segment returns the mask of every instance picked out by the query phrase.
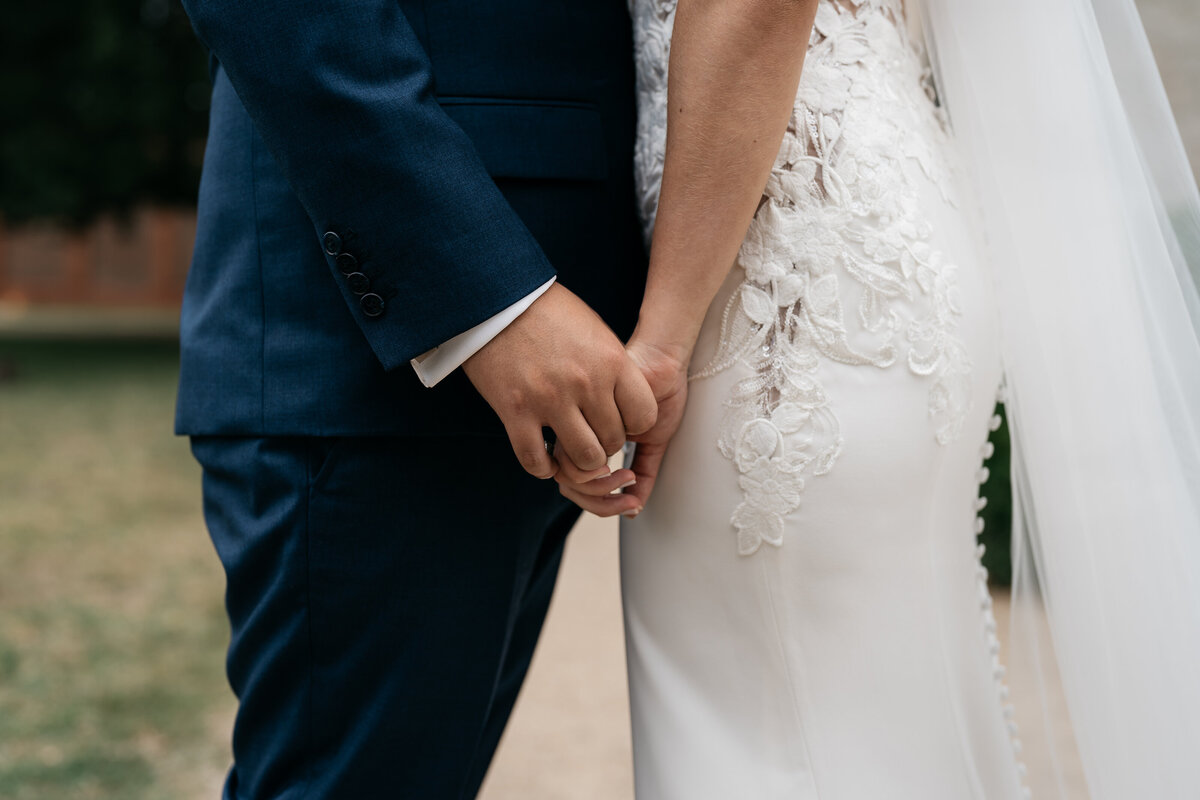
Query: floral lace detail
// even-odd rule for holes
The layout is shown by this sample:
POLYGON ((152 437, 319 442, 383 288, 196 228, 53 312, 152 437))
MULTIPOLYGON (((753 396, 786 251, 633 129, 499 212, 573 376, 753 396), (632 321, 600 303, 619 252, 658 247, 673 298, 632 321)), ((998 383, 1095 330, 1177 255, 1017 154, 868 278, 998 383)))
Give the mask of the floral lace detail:
MULTIPOLYGON (((785 516, 799 508, 806 478, 832 470, 844 444, 840 421, 822 383, 821 365, 829 362, 884 369, 903 359, 911 373, 930 381, 928 409, 939 444, 956 440, 970 406, 970 360, 957 328, 961 313, 954 266, 931 243, 933 230, 905 164, 915 164, 949 202, 948 136, 919 50, 907 38, 900 0, 824 0, 819 7, 792 116, 758 210, 737 258, 746 276, 724 310, 718 353, 691 378, 706 378, 741 362, 754 373, 733 387, 717 443, 738 469, 743 501, 732 514, 740 555, 753 554, 764 543, 782 545, 785 516), (856 305, 857 314, 848 319, 846 304, 856 305)), ((632 0, 638 73, 639 131, 635 162, 642 215, 649 236, 657 206, 665 150, 667 71, 676 0, 632 0)))

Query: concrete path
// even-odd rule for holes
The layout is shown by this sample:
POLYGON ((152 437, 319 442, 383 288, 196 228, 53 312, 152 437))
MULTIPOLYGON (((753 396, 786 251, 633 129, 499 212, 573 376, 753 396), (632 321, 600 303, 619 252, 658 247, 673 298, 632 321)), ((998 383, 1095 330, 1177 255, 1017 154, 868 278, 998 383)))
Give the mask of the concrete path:
POLYGON ((617 522, 585 515, 570 536, 553 603, 528 677, 481 794, 479 800, 633 800, 631 750, 617 558, 617 522))

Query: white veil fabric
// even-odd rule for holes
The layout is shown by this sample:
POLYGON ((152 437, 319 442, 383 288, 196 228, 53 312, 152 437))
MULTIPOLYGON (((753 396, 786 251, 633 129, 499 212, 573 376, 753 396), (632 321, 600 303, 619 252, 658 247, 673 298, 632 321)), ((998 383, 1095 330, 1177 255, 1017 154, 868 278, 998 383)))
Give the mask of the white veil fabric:
POLYGON ((1200 197, 1133 0, 923 0, 922 18, 942 98, 978 197, 983 239, 997 277, 1015 494, 1013 647, 1036 646, 1041 618, 1049 631, 1054 662, 1040 664, 1044 675, 1058 672, 1089 793, 1098 800, 1194 798, 1200 786, 1200 294, 1200 197), (1023 613, 1032 602, 1044 607, 1044 614, 1023 613))

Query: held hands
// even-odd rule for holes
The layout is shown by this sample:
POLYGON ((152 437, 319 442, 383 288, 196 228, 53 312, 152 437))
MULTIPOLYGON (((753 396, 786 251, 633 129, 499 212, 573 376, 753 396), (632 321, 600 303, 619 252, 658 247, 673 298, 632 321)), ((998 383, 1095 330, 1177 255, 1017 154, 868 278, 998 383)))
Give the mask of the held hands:
POLYGON ((560 442, 555 452, 561 467, 555 477, 564 496, 584 509, 600 516, 622 515, 632 518, 642 511, 652 491, 668 445, 681 423, 687 395, 687 372, 688 356, 682 351, 676 352, 638 340, 635 334, 626 351, 648 382, 658 406, 656 422, 648 431, 628 437, 638 445, 631 468, 596 477, 596 472, 580 469, 567 458, 560 442))
POLYGON ((526 471, 538 478, 555 477, 561 464, 571 463, 573 476, 590 479, 609 474, 606 458, 620 450, 628 437, 651 431, 657 416, 657 402, 643 371, 609 328, 592 309, 566 288, 556 282, 514 321, 462 366, 467 377, 502 420, 516 455, 526 471), (541 428, 550 427, 557 433, 558 462, 547 452, 541 428))

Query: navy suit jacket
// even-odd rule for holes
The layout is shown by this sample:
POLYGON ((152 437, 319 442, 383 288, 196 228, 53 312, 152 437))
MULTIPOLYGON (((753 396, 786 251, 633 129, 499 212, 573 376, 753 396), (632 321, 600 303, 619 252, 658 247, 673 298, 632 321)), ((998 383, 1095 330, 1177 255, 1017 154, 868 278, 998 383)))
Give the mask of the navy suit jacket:
POLYGON ((645 265, 631 176, 635 120, 631 25, 623 0, 183 0, 193 25, 210 52, 213 89, 210 130, 199 197, 199 228, 182 311, 178 433, 206 435, 342 435, 500 432, 499 422, 459 371, 433 389, 422 387, 408 360, 491 317, 556 275, 598 311, 622 338, 631 332, 644 285, 645 265))

